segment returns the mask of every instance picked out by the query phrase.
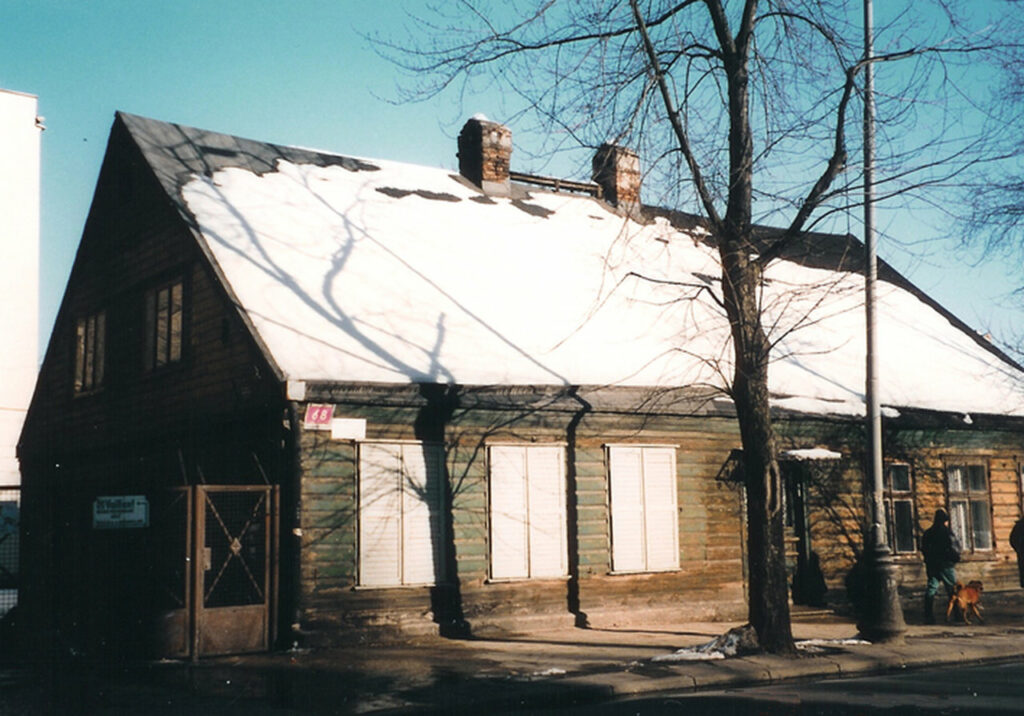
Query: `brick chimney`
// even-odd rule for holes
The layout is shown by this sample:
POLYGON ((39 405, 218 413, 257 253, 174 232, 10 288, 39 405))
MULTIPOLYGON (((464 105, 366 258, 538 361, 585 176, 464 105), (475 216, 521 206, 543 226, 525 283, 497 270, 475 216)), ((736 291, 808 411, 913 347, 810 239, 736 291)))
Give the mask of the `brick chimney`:
POLYGON ((458 148, 459 170, 461 175, 479 187, 486 194, 496 196, 510 196, 510 158, 512 150, 511 132, 507 127, 478 115, 468 120, 462 129, 458 138, 458 148))
POLYGON ((629 215, 639 214, 640 204, 640 191, 642 180, 638 155, 630 149, 605 142, 597 151, 592 161, 592 178, 602 188, 604 200, 629 215))

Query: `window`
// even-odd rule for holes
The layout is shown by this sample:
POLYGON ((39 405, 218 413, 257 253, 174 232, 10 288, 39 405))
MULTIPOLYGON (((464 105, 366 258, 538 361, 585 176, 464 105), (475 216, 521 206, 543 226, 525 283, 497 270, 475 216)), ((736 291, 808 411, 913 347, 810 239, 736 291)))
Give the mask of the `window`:
POLYGON ((181 279, 147 292, 145 298, 145 341, 143 363, 147 371, 180 361, 182 356, 183 314, 183 285, 181 279))
POLYGON ((567 572, 567 549, 565 497, 564 450, 557 446, 491 446, 489 450, 490 484, 490 536, 491 578, 498 579, 550 578, 566 576, 567 572))
POLYGON ((80 318, 76 321, 75 336, 75 352, 74 393, 83 393, 98 389, 103 383, 105 367, 105 323, 106 325, 105 312, 101 311, 87 317, 80 318))
POLYGON ((884 476, 884 491, 883 495, 886 518, 886 529, 889 547, 894 554, 916 553, 915 538, 914 499, 910 466, 906 464, 893 463, 885 465, 884 476))
POLYGON ((407 585, 431 585, 443 580, 442 538, 444 534, 442 517, 443 501, 443 448, 439 445, 414 443, 406 444, 386 444, 364 443, 359 446, 359 583, 364 586, 383 587, 407 585))
POLYGON ((946 466, 948 486, 951 526, 961 543, 965 551, 991 550, 993 546, 990 503, 986 465, 979 463, 951 463, 946 466))
POLYGON ((619 572, 641 572, 674 570, 679 568, 678 526, 675 447, 608 446, 612 540, 612 570, 619 572))

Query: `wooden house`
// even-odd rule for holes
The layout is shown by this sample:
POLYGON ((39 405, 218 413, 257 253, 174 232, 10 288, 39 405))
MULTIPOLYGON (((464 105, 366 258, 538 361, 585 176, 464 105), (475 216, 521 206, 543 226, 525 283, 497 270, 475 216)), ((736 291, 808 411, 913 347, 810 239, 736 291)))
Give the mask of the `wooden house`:
MULTIPOLYGON (((714 240, 695 217, 641 205, 637 155, 608 145, 595 156, 595 183, 556 180, 510 172, 511 136, 506 127, 478 118, 468 121, 459 140, 459 173, 263 143, 120 113, 115 119, 91 209, 19 446, 24 482, 24 599, 32 628, 85 650, 189 656, 341 642, 404 630, 484 633, 556 622, 597 626, 664 618, 731 618, 745 615, 744 496, 733 476, 740 446, 732 405, 723 390, 730 354, 714 240)), ((963 570, 994 588, 1014 585, 1006 534, 1020 513, 1024 422, 1024 370, 886 266, 880 304, 890 535, 907 590, 922 585, 917 539, 937 505, 949 507, 968 548, 963 570)), ((787 480, 787 522, 794 566, 818 561, 832 600, 861 545, 864 522, 862 301, 854 238, 816 234, 768 267, 763 300, 778 346, 771 387, 787 480)))

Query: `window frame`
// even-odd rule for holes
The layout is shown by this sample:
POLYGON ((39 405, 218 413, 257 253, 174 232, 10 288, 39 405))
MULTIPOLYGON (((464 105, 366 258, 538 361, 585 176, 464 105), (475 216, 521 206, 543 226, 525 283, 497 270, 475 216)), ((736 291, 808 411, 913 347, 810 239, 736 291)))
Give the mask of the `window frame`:
POLYGON ((440 443, 412 441, 362 441, 357 443, 356 466, 356 506, 357 510, 356 589, 383 589, 436 586, 447 581, 444 547, 447 537, 447 526, 444 518, 445 492, 442 482, 448 478, 444 463, 444 446, 440 443), (393 581, 373 581, 367 575, 370 543, 368 511, 364 502, 369 487, 364 460, 368 452, 379 449, 398 451, 400 487, 396 487, 397 497, 397 537, 396 561, 397 579, 393 581), (407 488, 411 483, 407 450, 423 456, 424 482, 429 483, 431 469, 435 470, 436 490, 433 506, 422 498, 417 505, 415 493, 407 488), (407 516, 420 506, 425 506, 427 511, 427 526, 433 536, 432 554, 418 553, 410 556, 408 552, 409 533, 414 526, 424 527, 420 518, 417 525, 410 525, 407 516), (430 558, 432 578, 425 580, 417 577, 409 567, 417 559, 421 565, 424 558, 430 558))
POLYGON ((950 515, 951 529, 960 541, 963 552, 969 554, 992 554, 995 550, 992 510, 991 478, 988 459, 982 458, 946 458, 944 462, 944 472, 947 497, 947 511, 950 515), (984 517, 987 529, 984 533, 987 537, 987 545, 978 546, 976 538, 978 531, 975 524, 976 518, 974 507, 979 504, 984 504, 984 517), (986 483, 982 490, 971 485, 970 468, 981 468, 986 483), (957 469, 963 469, 963 484, 966 489, 954 491, 950 475, 957 469), (967 504, 962 512, 955 507, 956 504, 967 504), (965 517, 968 524, 960 524, 965 517))
POLYGON ((886 530, 888 545, 893 555, 900 556, 911 556, 917 554, 917 512, 916 508, 914 472, 910 463, 902 461, 892 461, 884 463, 883 480, 883 498, 886 520, 886 530), (910 544, 901 549, 898 544, 896 532, 896 502, 909 504, 909 530, 910 544), (907 472, 907 489, 894 489, 892 476, 893 468, 905 468, 907 472))
POLYGON ((185 338, 186 284, 184 277, 180 275, 160 283, 146 290, 143 296, 143 332, 142 363, 143 371, 147 374, 159 372, 182 363, 184 359, 186 342, 185 338), (166 304, 161 302, 166 295, 166 304))
POLYGON ((72 389, 75 396, 87 395, 98 391, 104 387, 106 375, 107 321, 105 309, 78 317, 75 321, 73 338, 72 389))
POLYGON ((565 445, 560 443, 489 443, 487 447, 488 582, 506 582, 551 579, 566 579, 569 575, 567 502, 566 497, 567 476, 565 445), (545 530, 538 527, 535 508, 537 495, 543 495, 541 488, 534 480, 540 473, 531 468, 530 451, 554 451, 557 472, 554 490, 546 490, 554 499, 554 506, 549 502, 543 506, 547 512, 554 512, 556 533, 545 535, 545 530), (522 470, 522 507, 525 513, 517 515, 506 514, 505 509, 519 506, 497 504, 502 494, 508 494, 508 486, 502 485, 500 492, 496 481, 501 479, 496 454, 502 451, 513 451, 520 453, 522 470), (521 570, 514 572, 496 560, 497 545, 510 536, 522 539, 521 570), (547 574, 542 568, 545 551, 557 550, 558 567, 556 571, 547 574), (514 534, 505 526, 513 525, 518 519, 523 526, 521 534, 514 534))
POLYGON ((676 571, 680 569, 678 493, 678 446, 670 444, 625 444, 605 444, 605 455, 608 478, 608 503, 610 545, 609 562, 612 574, 650 574, 676 571), (617 564, 617 552, 621 554, 621 550, 617 546, 630 537, 626 531, 628 526, 616 521, 616 517, 622 518, 625 506, 619 507, 616 501, 616 491, 621 488, 623 476, 618 479, 614 472, 618 451, 638 451, 639 465, 637 502, 634 508, 638 513, 638 540, 638 564, 617 564), (658 477, 651 475, 649 480, 649 454, 668 453, 669 465, 667 479, 671 498, 659 511, 670 516, 671 534, 667 536, 652 534, 659 527, 647 496, 658 486, 649 484, 658 477), (659 564, 652 543, 658 544, 658 536, 668 539, 670 546, 668 563, 659 564))

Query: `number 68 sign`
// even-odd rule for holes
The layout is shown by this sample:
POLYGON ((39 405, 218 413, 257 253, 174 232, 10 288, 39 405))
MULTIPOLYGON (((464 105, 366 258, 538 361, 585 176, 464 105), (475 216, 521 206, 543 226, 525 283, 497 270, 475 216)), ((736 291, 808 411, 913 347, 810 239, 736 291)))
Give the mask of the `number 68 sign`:
POLYGON ((329 404, 309 404, 306 409, 304 420, 305 429, 310 430, 330 430, 333 416, 334 406, 329 404))

